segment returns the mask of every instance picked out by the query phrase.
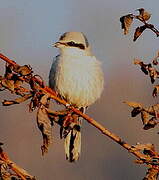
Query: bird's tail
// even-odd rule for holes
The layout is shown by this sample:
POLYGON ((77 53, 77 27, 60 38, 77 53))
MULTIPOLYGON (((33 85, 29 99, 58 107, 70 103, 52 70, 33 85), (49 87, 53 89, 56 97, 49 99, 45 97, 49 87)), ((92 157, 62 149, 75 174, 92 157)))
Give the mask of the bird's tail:
MULTIPOLYGON (((81 127, 82 119, 84 118, 79 117, 78 118, 77 122, 69 132, 65 138, 64 145, 65 149, 66 159, 71 162, 73 162, 78 160, 81 152, 81 127)), ((84 112, 84 110, 82 107, 82 112, 84 112)))

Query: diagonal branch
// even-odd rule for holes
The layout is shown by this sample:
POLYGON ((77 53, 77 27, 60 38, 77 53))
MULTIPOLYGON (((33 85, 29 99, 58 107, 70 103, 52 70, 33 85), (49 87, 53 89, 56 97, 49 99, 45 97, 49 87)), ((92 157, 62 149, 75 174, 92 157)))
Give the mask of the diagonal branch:
MULTIPOLYGON (((83 113, 81 111, 70 105, 64 100, 59 98, 53 90, 48 87, 43 85, 43 86, 40 87, 40 91, 41 89, 45 94, 49 94, 51 98, 55 100, 61 104, 62 104, 67 107, 66 108, 70 109, 77 114, 82 117, 89 123, 95 127, 105 135, 120 145, 138 158, 142 160, 144 160, 144 162, 148 162, 150 159, 147 158, 149 157, 145 155, 138 151, 133 150, 132 146, 128 144, 128 143, 123 140, 118 136, 111 132, 102 125, 96 121, 94 119, 83 113)), ((16 62, 8 58, 4 55, 0 53, 0 58, 5 61, 9 64, 13 65, 14 66, 19 66, 16 62)), ((35 77, 34 78, 36 82, 40 80, 35 77)), ((25 77, 23 77, 25 82, 27 82, 27 78, 26 80, 25 77)))
MULTIPOLYGON (((0 146, 0 161, 3 163, 7 164, 7 165, 16 175, 17 176, 22 180, 30 179, 31 180, 35 180, 35 177, 31 176, 28 172, 17 165, 11 160, 10 159, 8 155, 6 155, 8 154, 4 152, 0 146)), ((0 176, 1 178, 1 173, 0 176)), ((8 175, 10 176, 9 173, 8 175)))

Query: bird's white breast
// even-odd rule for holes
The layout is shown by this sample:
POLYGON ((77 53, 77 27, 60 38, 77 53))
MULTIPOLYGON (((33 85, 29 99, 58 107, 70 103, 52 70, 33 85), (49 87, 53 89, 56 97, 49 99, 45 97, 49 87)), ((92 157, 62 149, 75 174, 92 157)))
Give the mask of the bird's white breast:
POLYGON ((58 55, 52 65, 49 78, 50 87, 54 89, 71 104, 76 106, 79 107, 84 107, 88 106, 96 101, 100 96, 103 89, 103 82, 104 84, 103 75, 100 63, 94 56, 63 56, 59 56, 58 55))

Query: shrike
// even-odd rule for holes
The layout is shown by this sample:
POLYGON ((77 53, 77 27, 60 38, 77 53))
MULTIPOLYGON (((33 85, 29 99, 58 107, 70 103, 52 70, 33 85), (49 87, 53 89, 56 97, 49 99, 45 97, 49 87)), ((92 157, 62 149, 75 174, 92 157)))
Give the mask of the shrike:
MULTIPOLYGON (((74 106, 82 111, 87 107, 95 102, 101 95, 103 88, 104 81, 103 74, 101 68, 101 64, 92 53, 87 39, 83 33, 79 32, 66 32, 60 37, 59 41, 53 45, 60 50, 59 55, 54 58, 52 66, 50 71, 49 78, 49 86, 57 92, 60 96, 66 100, 69 104, 74 106)), ((68 133, 65 138, 65 150, 66 158, 71 162, 78 160, 80 155, 81 147, 81 119, 79 116, 77 126, 74 126, 68 133)))

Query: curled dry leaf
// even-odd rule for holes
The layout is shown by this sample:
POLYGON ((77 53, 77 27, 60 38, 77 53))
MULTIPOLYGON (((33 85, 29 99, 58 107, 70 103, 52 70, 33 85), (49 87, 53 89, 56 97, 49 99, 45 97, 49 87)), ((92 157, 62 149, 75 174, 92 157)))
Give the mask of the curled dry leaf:
POLYGON ((32 97, 32 94, 25 94, 24 96, 17 98, 16 99, 11 101, 5 100, 2 102, 3 106, 9 106, 14 104, 18 104, 23 102, 27 100, 32 97))
POLYGON ((49 117, 46 108, 47 110, 48 104, 48 100, 49 96, 47 94, 45 95, 41 98, 41 103, 38 109, 37 114, 37 123, 40 130, 42 134, 43 138, 43 145, 41 146, 42 154, 43 155, 48 152, 48 148, 52 141, 52 125, 53 125, 49 117))
POLYGON ((135 108, 131 111, 131 115, 132 117, 136 117, 137 115, 141 113, 142 109, 141 107, 137 107, 135 108))
POLYGON ((142 104, 136 102, 132 102, 126 101, 128 102, 124 102, 128 105, 133 108, 132 113, 131 111, 131 116, 134 117, 138 115, 139 114, 141 114, 141 119, 144 126, 143 129, 145 130, 149 130, 147 129, 153 128, 159 123, 157 119, 159 116, 159 104, 156 104, 152 106, 144 108, 142 104))
POLYGON ((23 76, 26 76, 31 74, 32 73, 33 73, 32 69, 30 65, 26 65, 22 66, 18 66, 14 68, 14 71, 19 74, 23 76))
POLYGON ((154 117, 153 117, 149 120, 148 121, 143 128, 145 130, 147 130, 155 127, 158 123, 157 119, 154 117))
POLYGON ((141 111, 141 118, 144 126, 145 125, 148 123, 149 119, 149 113, 145 111, 141 111))
POLYGON ((149 107, 145 108, 145 112, 146 111, 151 115, 157 118, 158 116, 157 115, 159 111, 159 104, 154 104, 156 105, 153 105, 149 107))
POLYGON ((146 176, 142 179, 145 180, 157 180, 158 176, 159 170, 155 168, 149 168, 147 172, 146 171, 146 176))
POLYGON ((125 35, 129 33, 129 30, 131 25, 133 21, 134 16, 132 15, 134 14, 129 14, 124 16, 123 15, 120 19, 121 24, 121 28, 125 31, 124 32, 125 35))
POLYGON ((149 65, 148 68, 149 74, 151 81, 151 83, 154 83, 157 78, 159 77, 159 73, 156 69, 149 65))
POLYGON ((156 85, 154 88, 152 95, 153 97, 157 97, 157 95, 159 92, 159 85, 156 85))
POLYGON ((3 161, 0 161, 0 179, 3 180, 11 180, 11 174, 9 173, 9 169, 10 169, 8 165, 8 164, 3 161))
POLYGON ((6 152, 5 153, 1 147, 0 148, 0 179, 3 180, 10 180, 14 179, 21 180, 35 180, 35 177, 31 176, 27 171, 17 165, 12 161, 9 158, 9 157, 6 152))
POLYGON ((152 83, 154 83, 157 78, 159 78, 159 72, 155 69, 157 68, 152 67, 152 64, 148 63, 150 64, 146 64, 141 61, 142 60, 135 59, 134 62, 135 65, 140 65, 141 69, 145 74, 150 76, 151 82, 152 83))
POLYGON ((138 19, 143 22, 148 21, 150 19, 151 15, 149 12, 145 11, 145 9, 143 8, 139 8, 141 9, 136 9, 139 11, 139 15, 135 17, 138 19))
POLYGON ((133 41, 135 41, 139 38, 137 37, 141 37, 140 36, 146 28, 146 25, 142 25, 144 26, 137 27, 135 33, 134 32, 134 37, 133 41))
POLYGON ((149 143, 145 144, 143 144, 137 143, 137 144, 132 146, 133 149, 137 151, 142 151, 147 150, 151 151, 149 150, 154 151, 154 144, 149 143))
POLYGON ((14 81, 13 80, 9 80, 5 78, 1 80, 1 82, 2 86, 6 88, 12 92, 14 92, 14 81))
POLYGON ((143 61, 136 59, 134 59, 134 64, 136 65, 140 65, 142 71, 147 75, 148 75, 148 68, 150 64, 144 64, 143 61))
POLYGON ((158 50, 156 57, 152 60, 154 61, 152 61, 153 65, 158 65, 159 52, 158 50))
POLYGON ((140 103, 129 101, 124 101, 124 103, 131 107, 135 108, 139 108, 137 107, 141 108, 144 106, 140 103))

